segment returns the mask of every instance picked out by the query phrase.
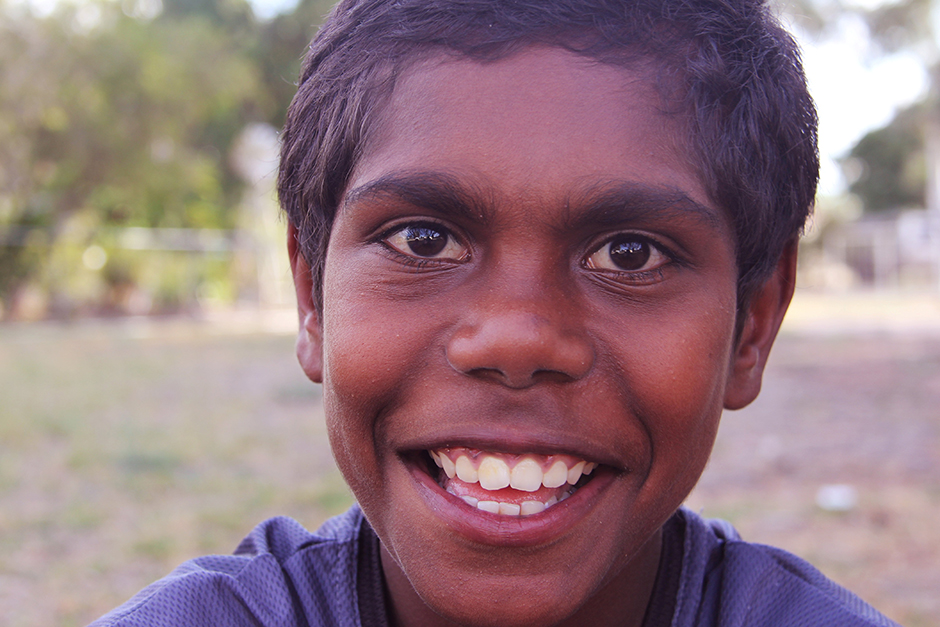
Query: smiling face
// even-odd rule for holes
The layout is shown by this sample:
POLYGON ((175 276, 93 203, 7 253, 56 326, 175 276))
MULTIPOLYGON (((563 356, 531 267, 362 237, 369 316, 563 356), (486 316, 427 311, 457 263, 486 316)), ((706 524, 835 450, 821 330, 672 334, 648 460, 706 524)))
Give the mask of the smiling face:
POLYGON ((707 461, 723 405, 757 393, 736 374, 753 354, 735 347, 736 271, 731 230, 723 213, 711 204, 683 154, 680 127, 662 112, 662 103, 645 72, 601 65, 556 48, 533 48, 489 64, 440 57, 420 63, 400 77, 371 145, 357 165, 334 224, 326 257, 321 316, 313 310, 302 260, 293 250, 304 325, 298 347, 307 375, 324 383, 324 402, 334 456, 385 549, 383 561, 396 617, 403 624, 431 624, 428 608, 456 622, 478 624, 554 624, 568 617, 579 624, 604 624, 604 611, 641 621, 658 563, 659 529, 692 489, 707 461))

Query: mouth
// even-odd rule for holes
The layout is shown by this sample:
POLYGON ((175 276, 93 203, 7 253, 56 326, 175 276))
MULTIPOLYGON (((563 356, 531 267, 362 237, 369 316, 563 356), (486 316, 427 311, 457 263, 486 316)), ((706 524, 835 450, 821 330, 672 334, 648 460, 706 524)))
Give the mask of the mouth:
POLYGON ((444 491, 459 498, 470 507, 488 514, 500 516, 525 517, 541 514, 567 499, 589 482, 598 464, 566 454, 541 455, 535 454, 507 454, 462 447, 430 449, 424 452, 427 472, 444 491))

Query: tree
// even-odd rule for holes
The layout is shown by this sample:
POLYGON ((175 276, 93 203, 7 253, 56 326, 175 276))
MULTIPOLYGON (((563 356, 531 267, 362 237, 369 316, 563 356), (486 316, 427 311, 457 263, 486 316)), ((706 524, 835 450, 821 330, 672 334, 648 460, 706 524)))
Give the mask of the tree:
MULTIPOLYGON (((293 14, 261 24, 245 0, 163 0, 162 5, 151 0, 89 0, 82 4, 60 4, 50 16, 36 16, 23 7, 8 7, 0 2, 0 302, 9 300, 23 284, 39 284, 51 292, 61 291, 76 255, 57 255, 69 245, 78 250, 104 238, 109 226, 233 228, 242 184, 229 162, 230 146, 246 124, 261 121, 280 123, 293 92, 302 52, 327 4, 313 0, 302 2, 293 14)), ((103 270, 116 276, 128 273, 112 266, 103 270)))
POLYGON ((932 12, 933 0, 901 0, 885 2, 871 8, 849 0, 795 0, 802 25, 812 31, 822 33, 842 16, 852 15, 862 18, 867 25, 876 54, 889 54, 903 50, 914 52, 929 71, 930 88, 925 100, 914 107, 900 112, 889 125, 864 137, 853 150, 850 158, 846 163, 849 169, 858 169, 861 177, 851 187, 863 199, 865 211, 876 211, 904 205, 920 204, 940 213, 940 182, 935 175, 940 164, 940 35, 935 28, 932 12), (922 191, 914 191, 919 184, 922 191))
POLYGON ((927 174, 924 141, 927 107, 922 103, 900 110, 886 127, 869 132, 853 147, 847 159, 843 161, 843 168, 853 181, 848 189, 860 198, 866 211, 876 212, 907 207, 924 207, 926 202, 927 174))

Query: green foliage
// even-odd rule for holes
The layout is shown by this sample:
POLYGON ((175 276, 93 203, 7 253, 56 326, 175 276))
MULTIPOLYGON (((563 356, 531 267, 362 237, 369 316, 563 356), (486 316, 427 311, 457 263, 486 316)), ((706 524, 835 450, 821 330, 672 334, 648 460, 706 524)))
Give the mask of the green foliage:
POLYGON ((230 148, 246 124, 262 121, 279 125, 293 92, 301 54, 327 4, 307 0, 291 15, 260 23, 244 0, 88 0, 74 4, 60 3, 49 16, 38 16, 22 5, 7 6, 0 2, 0 305, 26 284, 38 284, 51 293, 66 291, 70 279, 54 269, 57 247, 71 246, 81 251, 108 238, 103 233, 114 227, 230 229, 236 227, 243 183, 230 164, 230 148))
POLYGON ((853 148, 844 164, 846 170, 855 181, 850 185, 850 191, 860 197, 865 211, 874 212, 916 206, 925 207, 926 171, 926 159, 924 145, 924 138, 927 119, 925 105, 917 105, 899 112, 890 124, 880 129, 867 133, 853 148))
POLYGON ((271 95, 271 101, 274 105, 273 109, 267 112, 267 120, 279 129, 283 125, 288 105, 296 90, 296 80, 299 75, 303 54, 316 29, 316 25, 321 23, 333 5, 333 0, 300 0, 293 12, 276 16, 261 29, 257 45, 253 51, 253 55, 260 68, 266 92, 271 95))
POLYGON ((932 17, 932 0, 899 0, 895 2, 887 2, 868 11, 866 17, 871 32, 877 43, 887 52, 893 52, 905 49, 928 47, 934 49, 932 53, 921 52, 922 54, 931 55, 936 52, 934 25, 932 17))
POLYGON ((862 199, 865 211, 874 212, 912 206, 925 206, 927 180, 927 161, 940 159, 940 155, 933 155, 928 159, 927 151, 940 146, 937 104, 940 91, 940 33, 937 29, 935 0, 893 0, 873 3, 850 0, 778 0, 795 21, 810 32, 823 35, 832 27, 840 25, 846 15, 861 18, 867 27, 873 54, 889 54, 903 51, 917 56, 929 71, 930 93, 922 103, 897 113, 896 118, 884 128, 868 133, 853 149, 843 164, 849 179, 854 180, 849 189, 862 199), (932 134, 931 141, 925 139, 932 134))

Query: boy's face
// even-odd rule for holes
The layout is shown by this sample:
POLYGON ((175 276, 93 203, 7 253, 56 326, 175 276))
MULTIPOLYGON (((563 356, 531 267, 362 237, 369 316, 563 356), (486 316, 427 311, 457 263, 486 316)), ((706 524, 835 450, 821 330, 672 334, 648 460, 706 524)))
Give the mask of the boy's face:
POLYGON ((659 529, 692 489, 708 458, 723 405, 753 394, 737 374, 742 349, 734 344, 737 275, 731 231, 726 216, 711 203, 679 140, 681 129, 667 116, 646 72, 600 65, 558 49, 534 48, 493 63, 438 58, 421 63, 400 77, 372 144, 358 164, 333 227, 325 264, 322 316, 318 319, 309 302, 309 278, 298 281, 304 320, 298 354, 310 378, 322 380, 329 433, 337 462, 384 546, 386 573, 398 617, 416 616, 409 581, 426 604, 455 621, 505 625, 551 623, 591 607, 608 590, 614 606, 633 593, 641 617, 657 565, 659 529), (486 464, 512 469, 524 460, 544 473, 540 488, 489 490, 466 473, 486 464), (574 486, 547 479, 556 461, 599 465, 574 486), (465 457, 463 477, 449 478, 428 452, 447 456, 444 467, 465 457), (473 501, 493 501, 503 514, 486 511, 473 501))

